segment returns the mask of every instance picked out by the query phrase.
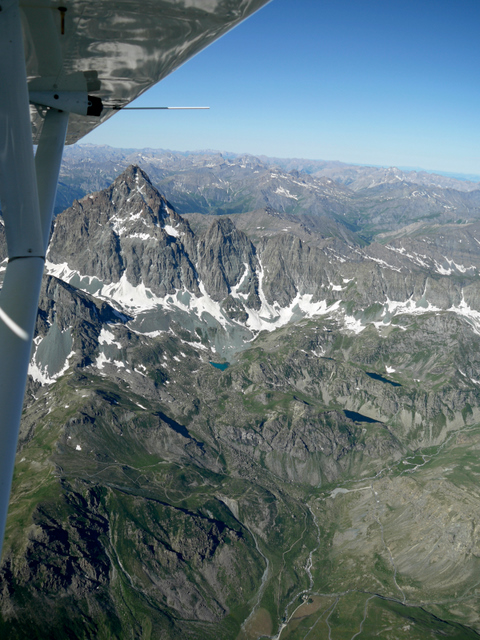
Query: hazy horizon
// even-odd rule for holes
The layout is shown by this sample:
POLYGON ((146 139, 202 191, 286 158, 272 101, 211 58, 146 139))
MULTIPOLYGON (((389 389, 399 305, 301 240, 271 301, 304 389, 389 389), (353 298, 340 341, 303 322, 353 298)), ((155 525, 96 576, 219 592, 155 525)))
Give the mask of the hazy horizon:
POLYGON ((86 142, 82 141, 71 146, 81 146, 108 147, 114 149, 137 151, 158 151, 183 154, 182 155, 210 153, 217 153, 226 157, 253 156, 251 157, 267 158, 273 160, 336 163, 349 166, 368 167, 390 169, 395 168, 405 172, 413 171, 416 172, 425 172, 431 174, 436 174, 461 180, 476 182, 480 181, 480 174, 473 174, 445 171, 438 169, 419 167, 391 165, 382 165, 364 162, 351 162, 343 160, 323 158, 312 158, 293 156, 274 156, 264 153, 254 153, 246 151, 242 152, 235 152, 224 149, 215 149, 211 148, 203 149, 188 149, 184 150, 171 148, 147 146, 143 147, 117 146, 113 144, 86 142))
POLYGON ((386 3, 375 0, 359 3, 354 0, 339 0, 335 3, 319 3, 313 0, 274 0, 135 101, 137 106, 210 106, 210 111, 122 111, 86 137, 84 141, 133 148, 150 147, 184 149, 224 148, 240 154, 246 148, 254 155, 263 154, 271 157, 338 158, 343 162, 374 166, 433 167, 436 172, 480 176, 480 132, 478 110, 480 88, 476 80, 480 46, 476 26, 480 20, 480 4, 471 0, 461 0, 457 3, 406 0, 402 3, 386 3))

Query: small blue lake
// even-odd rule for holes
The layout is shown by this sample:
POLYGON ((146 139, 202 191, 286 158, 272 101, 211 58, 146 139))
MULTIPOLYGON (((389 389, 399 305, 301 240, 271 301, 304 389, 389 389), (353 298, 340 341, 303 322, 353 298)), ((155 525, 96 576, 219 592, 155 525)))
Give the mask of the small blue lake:
POLYGON ((343 411, 346 417, 355 422, 362 422, 371 423, 380 422, 376 420, 353 411, 347 410, 343 411))
POLYGON ((217 363, 210 361, 210 364, 214 367, 222 371, 226 370, 229 366, 229 363, 217 363))
POLYGON ((367 372, 366 370, 366 375, 373 379, 392 385, 392 386, 396 387, 403 386, 399 383, 397 383, 388 379, 387 379, 380 375, 375 373, 367 372))

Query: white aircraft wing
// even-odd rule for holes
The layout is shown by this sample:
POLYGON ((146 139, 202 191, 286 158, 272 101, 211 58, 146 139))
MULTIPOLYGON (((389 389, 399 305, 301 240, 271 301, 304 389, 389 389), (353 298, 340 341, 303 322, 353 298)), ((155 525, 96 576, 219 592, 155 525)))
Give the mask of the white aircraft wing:
MULTIPOLYGON (((173 71, 190 58, 265 4, 269 0, 20 0, 24 37, 28 87, 31 96, 59 95, 66 91, 71 96, 88 94, 94 98, 93 112, 100 98, 103 108, 100 115, 82 116, 71 112, 66 143, 73 144, 116 112, 111 107, 123 107, 173 71)), ((31 114, 34 142, 38 142, 46 109, 37 104, 31 106, 31 114)))

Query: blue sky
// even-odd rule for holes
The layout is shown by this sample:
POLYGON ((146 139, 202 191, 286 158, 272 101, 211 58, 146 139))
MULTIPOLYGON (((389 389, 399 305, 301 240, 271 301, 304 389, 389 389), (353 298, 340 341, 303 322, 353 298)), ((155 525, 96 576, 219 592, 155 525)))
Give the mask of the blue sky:
POLYGON ((207 149, 274 156, 334 160, 365 164, 411 167, 480 175, 480 4, 479 0, 394 1, 388 0, 275 0, 180 68, 135 102, 137 106, 210 105, 210 111, 122 112, 81 141, 133 148, 152 147, 184 151, 207 149))

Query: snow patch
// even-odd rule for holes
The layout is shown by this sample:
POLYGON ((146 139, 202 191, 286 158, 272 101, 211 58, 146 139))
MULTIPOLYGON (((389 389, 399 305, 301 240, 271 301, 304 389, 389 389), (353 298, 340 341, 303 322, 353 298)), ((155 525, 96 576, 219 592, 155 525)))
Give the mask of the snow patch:
POLYGON ((462 316, 468 320, 476 334, 480 336, 480 312, 473 309, 466 303, 464 296, 463 289, 462 291, 462 299, 460 305, 457 307, 452 306, 449 311, 456 313, 462 316))
POLYGON ((394 270, 398 272, 401 272, 401 268, 394 267, 383 260, 372 256, 368 256, 368 260, 369 259, 379 264, 383 269, 383 267, 388 268, 394 270))
POLYGON ((125 368, 125 363, 122 361, 111 359, 108 358, 105 354, 101 352, 97 357, 94 366, 100 370, 104 369, 105 365, 107 364, 115 366, 118 368, 125 368))
POLYGON ((446 268, 434 261, 437 272, 442 275, 450 275, 455 272, 455 270, 461 273, 466 273, 470 271, 474 274, 476 270, 474 266, 466 267, 463 265, 457 265, 454 261, 444 257, 445 262, 449 265, 449 268, 446 268))
POLYGON ((292 199, 298 200, 298 196, 295 195, 290 193, 288 189, 285 189, 284 187, 278 186, 275 192, 276 193, 292 199))
POLYGON ((248 275, 249 269, 249 265, 245 261, 244 266, 244 272, 240 279, 238 283, 232 287, 231 288, 231 295, 234 297, 242 296, 244 297, 248 297, 244 294, 242 294, 238 293, 238 289, 241 288, 246 279, 248 275))
POLYGON ((114 345, 120 349, 121 347, 120 343, 115 341, 115 337, 113 333, 104 328, 103 327, 98 338, 99 345, 100 344, 114 345))
POLYGON ((179 231, 171 225, 167 224, 169 225, 165 225, 164 228, 168 235, 175 237, 179 237, 179 231))
MULTIPOLYGON (((191 342, 183 340, 180 341, 184 344, 186 344, 196 349, 200 349, 203 350, 208 351, 208 348, 203 344, 199 342, 191 342)), ((185 354, 181 354, 184 355, 185 357, 185 354)))
POLYGON ((272 331, 279 327, 284 326, 300 315, 302 317, 311 318, 318 315, 324 315, 332 312, 338 309, 340 301, 338 301, 328 307, 326 300, 319 301, 315 303, 312 303, 313 294, 297 294, 288 307, 281 307, 277 301, 272 304, 268 303, 263 289, 264 269, 260 259, 259 262, 260 269, 258 274, 259 286, 259 295, 261 303, 261 308, 257 311, 252 309, 248 309, 248 318, 246 322, 247 327, 254 331, 261 331, 263 330, 272 331))
POLYGON ((46 273, 64 281, 68 282, 76 275, 82 278, 86 277, 86 278, 92 279, 87 276, 81 276, 79 272, 75 270, 70 268, 67 263, 56 264, 52 263, 47 259, 45 262, 45 271, 46 273))
POLYGON ((142 281, 139 285, 132 285, 127 279, 126 273, 124 272, 119 282, 104 285, 96 295, 102 298, 109 298, 115 300, 125 307, 142 310, 150 309, 162 304, 164 299, 155 296, 151 290, 145 286, 142 281))
POLYGON ((101 352, 97 357, 94 365, 97 369, 101 370, 103 369, 105 364, 110 362, 109 360, 103 352, 101 352))
POLYGON ((357 334, 361 333, 366 327, 367 325, 362 324, 361 320, 358 320, 353 316, 344 315, 344 325, 346 329, 353 332, 357 334))
POLYGON ((72 350, 66 358, 64 365, 61 370, 54 374, 49 377, 47 368, 42 369, 37 363, 35 359, 35 353, 33 356, 28 369, 28 374, 36 381, 43 385, 49 385, 53 383, 66 372, 69 367, 69 362, 70 358, 74 356, 75 352, 72 350))
POLYGON ((152 237, 150 234, 146 233, 132 233, 125 237, 132 238, 138 238, 145 241, 151 239, 152 237))

